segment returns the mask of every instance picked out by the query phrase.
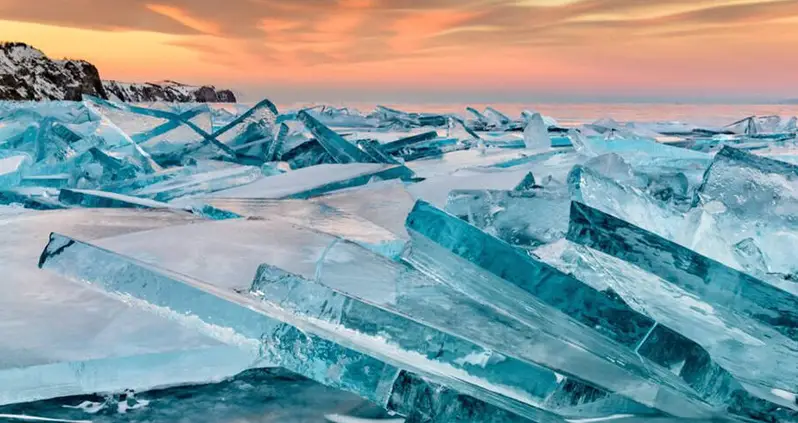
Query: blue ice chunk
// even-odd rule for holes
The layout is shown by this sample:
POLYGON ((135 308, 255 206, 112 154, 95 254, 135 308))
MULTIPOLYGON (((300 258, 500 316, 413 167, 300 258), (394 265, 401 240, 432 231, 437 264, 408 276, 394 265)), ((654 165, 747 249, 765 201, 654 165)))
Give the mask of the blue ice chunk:
POLYGON ((265 178, 255 182, 235 188, 224 190, 214 193, 211 197, 222 198, 305 199, 338 190, 363 185, 373 180, 408 179, 412 177, 412 172, 403 166, 368 163, 353 163, 348 165, 332 164, 319 165, 265 178))
POLYGON ((355 163, 377 163, 378 160, 349 142, 314 118, 306 111, 302 111, 298 113, 297 118, 304 123, 309 130, 332 158, 338 163, 344 164, 355 163))
POLYGON ((728 267, 723 264, 627 222, 575 201, 571 207, 571 220, 567 239, 620 258, 638 266, 697 296, 716 307, 722 307, 771 327, 792 340, 798 340, 798 291, 787 292, 754 277, 728 267))
POLYGON ((467 415, 479 421, 488 421, 499 413, 539 421, 560 421, 556 417, 443 373, 434 367, 409 359, 412 355, 394 353, 380 348, 362 337, 335 330, 339 326, 317 320, 294 316, 266 302, 255 301, 244 295, 222 289, 208 283, 165 271, 112 252, 54 233, 40 261, 42 267, 79 280, 90 281, 112 294, 134 296, 156 310, 169 313, 179 321, 199 319, 202 323, 236 334, 239 344, 258 344, 264 360, 329 386, 351 392, 401 415, 420 412, 447 422, 450 415, 467 415), (461 401, 453 401, 460 395, 466 395, 461 401))

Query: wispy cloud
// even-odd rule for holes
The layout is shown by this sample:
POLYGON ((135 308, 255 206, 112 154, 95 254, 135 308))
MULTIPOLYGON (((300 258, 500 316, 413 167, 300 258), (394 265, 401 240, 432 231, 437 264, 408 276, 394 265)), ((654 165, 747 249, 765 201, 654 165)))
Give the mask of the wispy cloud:
MULTIPOLYGON (((195 0, 0 0, 0 19, 111 32, 142 31, 174 36, 167 44, 193 52, 199 59, 220 65, 237 78, 282 81, 294 78, 344 80, 355 75, 378 79, 374 72, 405 75, 406 83, 435 77, 442 82, 482 77, 484 67, 491 66, 494 74, 507 80, 534 83, 548 74, 553 86, 584 85, 584 80, 570 80, 575 74, 619 84, 625 80, 645 85, 666 78, 681 79, 685 87, 691 86, 690 78, 703 78, 723 67, 744 66, 751 70, 770 73, 772 84, 790 82, 788 72, 745 63, 735 49, 748 48, 753 56, 766 60, 798 41, 798 30, 791 27, 798 18, 798 1, 790 0, 401 0, 195 0), (447 63, 462 68, 447 70, 447 63), (673 69, 669 76, 658 69, 673 69), (709 59, 717 66, 710 70, 709 59), (646 71, 651 77, 635 74, 646 71)), ((798 66, 798 59, 779 55, 773 63, 787 67, 798 66)), ((705 82, 710 85, 742 80, 741 74, 734 78, 726 75, 705 82)))

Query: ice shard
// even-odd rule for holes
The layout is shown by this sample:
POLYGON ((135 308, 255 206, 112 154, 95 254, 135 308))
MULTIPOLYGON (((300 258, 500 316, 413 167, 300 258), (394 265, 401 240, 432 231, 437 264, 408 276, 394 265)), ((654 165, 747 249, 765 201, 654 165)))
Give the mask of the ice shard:
POLYGON ((728 267, 716 261, 615 217, 574 201, 571 206, 571 218, 568 239, 625 260, 640 267, 697 296, 716 307, 724 308, 771 327, 776 331, 793 340, 798 339, 798 297, 795 292, 785 291, 751 276, 728 267))
POLYGON ((90 282, 115 295, 130 295, 143 301, 157 311, 170 314, 179 321, 197 320, 223 331, 232 331, 242 344, 261 344, 260 352, 264 360, 327 385, 354 393, 391 411, 404 415, 421 412, 429 415, 433 421, 444 420, 465 414, 480 421, 493 421, 491 416, 506 416, 496 421, 560 421, 557 417, 453 377, 422 363, 415 363, 405 354, 393 355, 390 350, 380 349, 366 340, 319 320, 295 317, 280 308, 210 284, 163 270, 88 244, 54 234, 40 261, 42 267, 70 277, 90 282), (450 401, 463 395, 463 401, 450 401))
POLYGON ((721 315, 705 303, 654 275, 624 261, 584 246, 564 240, 533 251, 536 257, 596 287, 609 287, 637 311, 652 317, 658 323, 641 343, 635 346, 635 351, 644 357, 672 371, 714 403, 725 404, 731 414, 753 418, 766 415, 778 421, 790 421, 798 408, 773 392, 774 389, 789 389, 790 382, 795 376, 792 371, 784 371, 795 358, 795 353, 788 348, 772 347, 756 340, 763 332, 743 324, 737 319, 721 315))
POLYGON ((342 164, 357 163, 376 163, 380 161, 360 149, 314 118, 306 111, 301 111, 296 117, 305 124, 308 129, 331 157, 338 163, 342 164))
MULTIPOLYGON (((408 219, 408 228, 413 236, 414 250, 411 250, 410 261, 433 270, 435 274, 448 274, 457 279, 456 285, 464 287, 463 262, 453 263, 447 268, 446 250, 466 261, 472 263, 517 286, 541 301, 559 310, 618 343, 666 368, 681 363, 678 375, 706 400, 717 405, 721 405, 738 414, 756 412, 762 400, 750 394, 725 370, 708 356, 706 351, 689 339, 629 306, 617 292, 626 293, 630 288, 604 283, 605 274, 598 278, 578 273, 579 279, 560 271, 486 235, 478 235, 476 228, 423 204, 418 204, 408 219), (741 398, 747 400, 749 409, 734 411, 741 398), (438 245, 434 248, 426 239, 438 245), (416 251, 419 246, 425 246, 422 251, 416 251), (691 366, 683 367, 688 360, 691 366)), ((515 308, 513 301, 524 301, 516 293, 511 297, 497 286, 487 290, 470 286, 466 290, 478 293, 479 297, 510 309, 515 308), (503 295, 509 302, 500 300, 503 295)))
POLYGON ((524 129, 524 143, 527 148, 543 148, 551 146, 551 141, 549 137, 547 128, 540 114, 536 113, 529 118, 524 129))

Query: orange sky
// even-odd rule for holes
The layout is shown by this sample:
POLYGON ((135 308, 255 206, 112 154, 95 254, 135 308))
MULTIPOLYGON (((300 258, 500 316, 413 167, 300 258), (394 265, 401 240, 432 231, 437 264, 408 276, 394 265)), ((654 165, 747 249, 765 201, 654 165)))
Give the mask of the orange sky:
POLYGON ((536 97, 581 99, 590 97, 687 98, 705 97, 766 98, 798 97, 798 0, 785 0, 275 0, 0 0, 0 38, 32 44, 53 57, 85 58, 98 66, 104 78, 134 81, 172 79, 190 83, 209 83, 234 88, 252 98, 270 94, 282 101, 344 95, 349 100, 400 97, 423 100, 456 99, 519 100, 536 97))

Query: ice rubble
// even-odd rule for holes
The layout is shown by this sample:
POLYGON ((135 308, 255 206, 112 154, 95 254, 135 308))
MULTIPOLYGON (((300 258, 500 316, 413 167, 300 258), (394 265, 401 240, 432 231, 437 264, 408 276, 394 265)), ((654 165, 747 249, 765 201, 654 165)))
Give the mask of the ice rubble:
POLYGON ((608 118, 581 127, 561 128, 553 118, 526 111, 515 119, 489 106, 483 113, 468 107, 471 119, 449 114, 411 113, 380 105, 369 115, 353 109, 321 106, 282 113, 267 99, 247 109, 241 105, 122 104, 88 97, 81 103, 0 103, 0 260, 5 274, 0 347, 0 405, 65 396, 218 381, 254 367, 279 367, 327 386, 354 394, 409 422, 667 420, 794 421, 798 418, 798 289, 795 284, 796 166, 788 161, 795 150, 795 120, 754 116, 721 129, 678 123, 620 123, 608 118))

